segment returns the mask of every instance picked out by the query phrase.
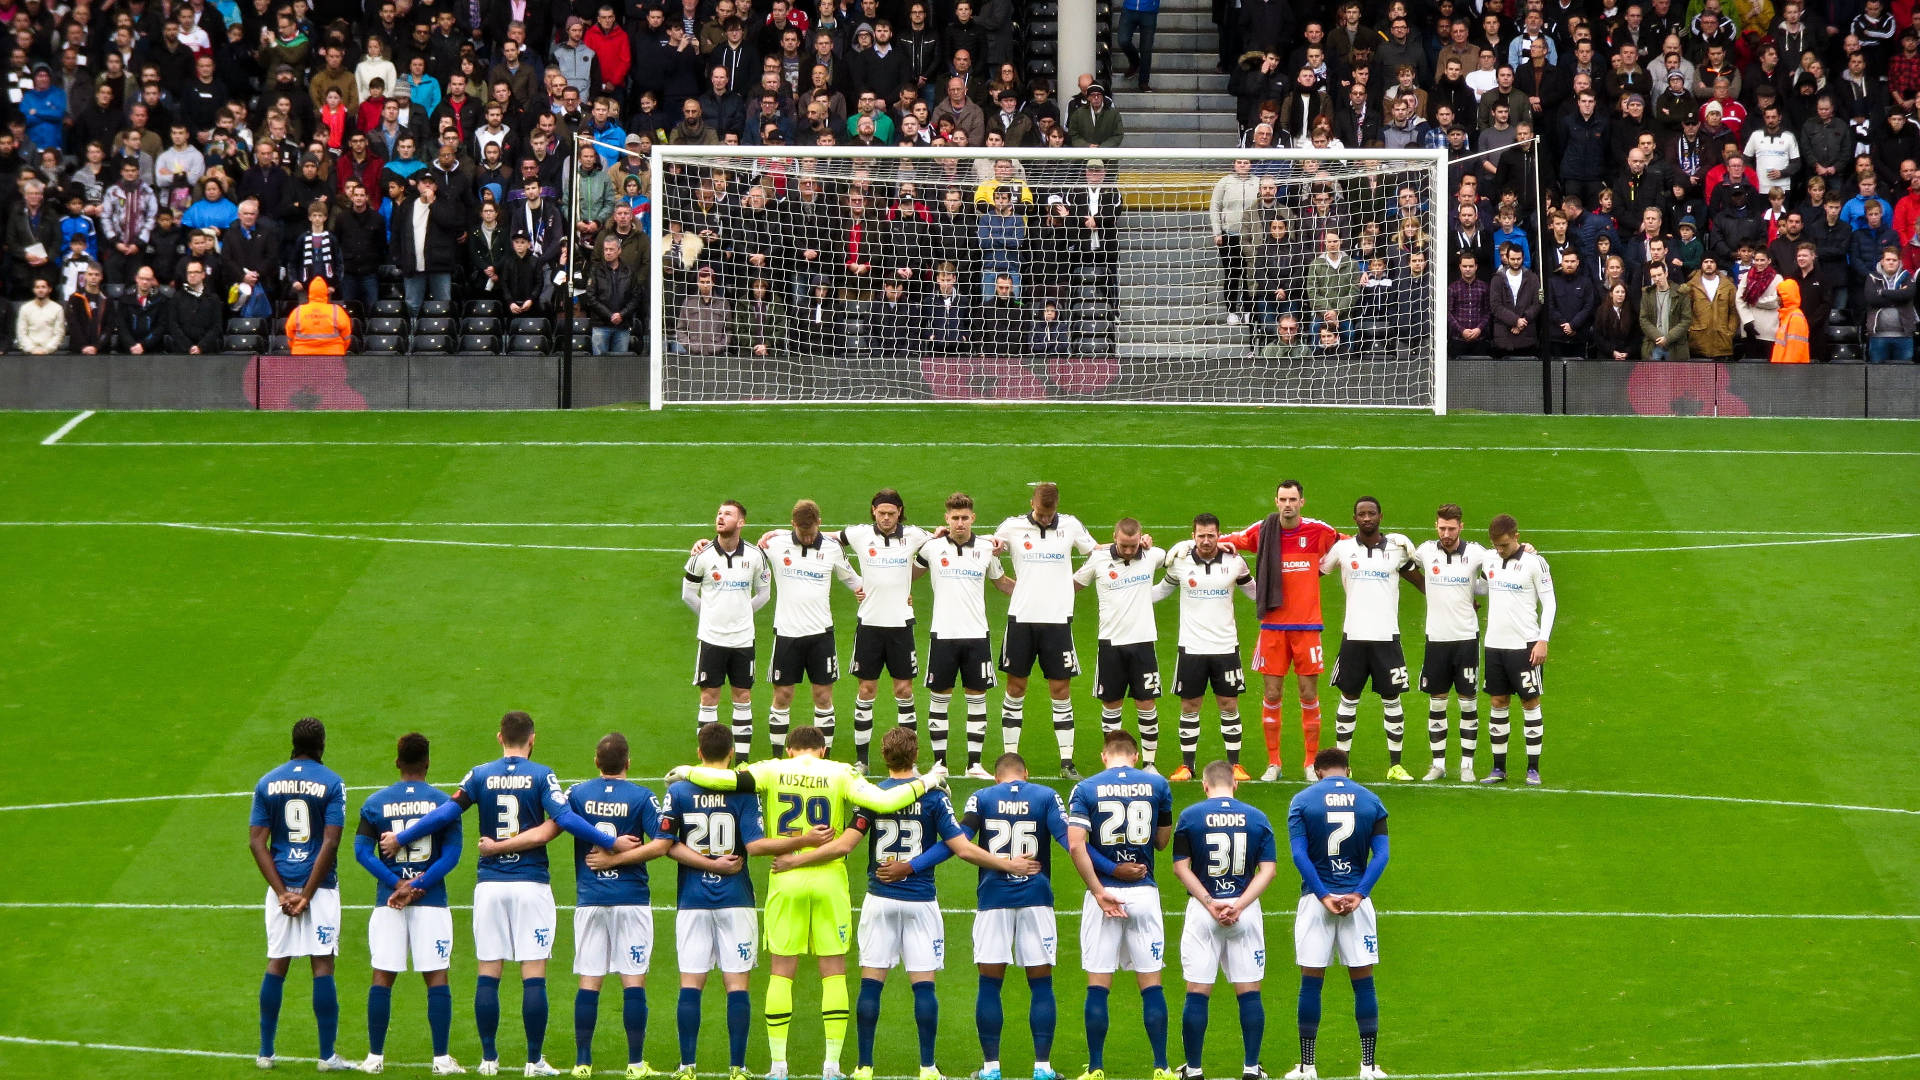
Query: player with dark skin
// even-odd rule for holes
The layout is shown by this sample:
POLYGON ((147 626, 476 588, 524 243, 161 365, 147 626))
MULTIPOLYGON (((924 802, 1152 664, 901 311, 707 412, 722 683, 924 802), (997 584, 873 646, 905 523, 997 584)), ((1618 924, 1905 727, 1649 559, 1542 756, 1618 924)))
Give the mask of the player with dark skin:
MULTIPOLYGON (((425 894, 412 886, 409 880, 403 878, 390 895, 387 906, 400 911, 425 894)), ((401 780, 407 782, 426 783, 431 760, 423 757, 418 762, 396 761, 401 780)), ((371 969, 371 980, 375 986, 390 988, 397 982, 398 972, 371 969)), ((424 984, 430 988, 448 985, 448 970, 444 968, 439 970, 423 972, 424 984)))
MULTIPOLYGON (((1364 897, 1357 893, 1337 894, 1330 893, 1319 901, 1329 912, 1337 916, 1345 916, 1358 908, 1364 897)), ((1318 776, 1323 779, 1332 776, 1350 776, 1350 769, 1345 766, 1331 766, 1316 769, 1318 776)), ((1351 980, 1359 980, 1371 976, 1373 965, 1347 969, 1351 980)), ((1305 976, 1318 978, 1324 976, 1325 968, 1301 967, 1301 973, 1305 976)))
MULTIPOLYGON (((253 825, 249 830, 249 846, 261 875, 274 893, 284 914, 296 918, 307 910, 315 893, 334 870, 344 827, 328 824, 323 830, 323 839, 306 882, 299 891, 289 889, 279 874, 272 855, 270 826, 253 825)), ((325 746, 323 733, 314 739, 297 743, 295 758, 305 758, 321 764, 325 746)), ((330 955, 315 955, 309 957, 315 978, 333 975, 336 957, 330 955)), ((285 977, 290 969, 292 957, 268 959, 267 971, 277 977, 285 977)))
MULTIPOLYGON (((1356 538, 1363 544, 1370 547, 1378 547, 1384 542, 1380 528, 1382 514, 1379 504, 1371 498, 1364 497, 1355 503, 1353 516, 1357 531, 1356 538)), ((1425 594, 1425 581, 1417 568, 1408 567, 1400 570, 1400 576, 1425 594)))

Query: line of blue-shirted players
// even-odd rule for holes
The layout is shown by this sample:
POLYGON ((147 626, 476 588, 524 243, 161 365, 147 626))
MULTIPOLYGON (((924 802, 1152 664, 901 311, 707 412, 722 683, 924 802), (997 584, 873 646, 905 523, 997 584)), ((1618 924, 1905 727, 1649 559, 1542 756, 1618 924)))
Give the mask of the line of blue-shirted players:
MULTIPOLYGON (((745 1080, 752 942, 721 948, 732 918, 751 921, 755 900, 743 856, 790 851, 764 836, 757 797, 734 794, 692 823, 671 808, 713 793, 669 790, 665 806, 627 778, 627 740, 611 734, 596 749, 600 776, 563 793, 553 771, 531 761, 532 720, 511 712, 501 722, 502 757, 472 770, 451 797, 426 783, 428 744, 418 733, 401 737, 396 764, 402 779, 365 800, 356 828, 355 856, 379 884, 368 931, 374 978, 366 1001, 370 1052, 360 1070, 382 1071, 391 986, 409 964, 426 979, 435 1076, 465 1072, 449 1053, 452 926, 444 880, 462 855, 461 813, 478 805, 482 837, 474 897, 475 1015, 486 1076, 498 1073, 499 984, 505 960, 520 963, 528 1076, 559 1075, 541 1056, 547 1021, 545 971, 557 924, 544 845, 565 830, 576 837, 576 1075, 591 1075, 591 1046, 604 975, 621 977, 630 1078, 656 1075, 643 1058, 647 1009, 644 982, 653 936, 646 860, 664 854, 681 863, 676 907, 682 979, 677 1014, 682 1080, 692 1078, 706 974, 719 967, 727 993, 731 1080, 745 1080), (690 847, 689 825, 704 831, 690 847)), ((977 1080, 1000 1080, 1001 986, 1009 963, 1027 973, 1037 1080, 1057 1080, 1049 1061, 1056 1020, 1051 977, 1056 951, 1050 849, 1061 844, 1087 884, 1078 940, 1088 986, 1083 1015, 1090 1061, 1080 1080, 1102 1080, 1112 973, 1134 972, 1158 1080, 1200 1080, 1210 992, 1222 974, 1236 991, 1247 1080, 1261 1079, 1265 945, 1260 896, 1277 874, 1275 833, 1264 812, 1235 798, 1231 766, 1219 761, 1201 771, 1204 799, 1175 817, 1167 781, 1140 768, 1133 736, 1117 730, 1102 745, 1104 771, 1077 783, 1068 802, 1030 779, 1018 754, 997 760, 993 784, 972 794, 958 816, 939 790, 894 817, 946 817, 992 854, 1038 862, 1035 875, 980 868, 973 939, 980 980, 974 1014, 984 1061, 977 1080), (1160 980, 1166 952, 1154 854, 1171 846, 1173 871, 1189 895, 1181 946, 1187 993, 1182 1016, 1183 1068, 1167 1066, 1168 1011, 1160 980)), ((260 994, 260 1067, 272 1068, 282 987, 293 956, 310 957, 322 1072, 355 1068, 335 1051, 339 1009, 332 976, 341 931, 335 859, 345 823, 345 788, 323 762, 325 727, 309 717, 294 725, 292 758, 260 779, 253 799, 251 845, 265 882, 269 959, 260 994)), ((1288 821, 1291 858, 1303 881, 1295 916, 1300 1060, 1288 1080, 1317 1080, 1315 1053, 1323 972, 1337 954, 1353 981, 1364 1078, 1384 1077, 1375 1060, 1378 1012, 1372 977, 1379 941, 1370 894, 1388 862, 1386 810, 1377 797, 1349 777, 1345 753, 1328 748, 1315 759, 1320 779, 1292 799, 1288 821)), ((944 829, 911 829, 890 837, 890 860, 870 860, 868 894, 933 905, 931 869, 953 852, 944 829)), ((855 1080, 871 1080, 882 970, 865 969, 855 1080)), ((915 994, 923 1080, 938 1080, 933 1057, 937 996, 915 994)), ((899 954, 918 984, 929 961, 899 954)))

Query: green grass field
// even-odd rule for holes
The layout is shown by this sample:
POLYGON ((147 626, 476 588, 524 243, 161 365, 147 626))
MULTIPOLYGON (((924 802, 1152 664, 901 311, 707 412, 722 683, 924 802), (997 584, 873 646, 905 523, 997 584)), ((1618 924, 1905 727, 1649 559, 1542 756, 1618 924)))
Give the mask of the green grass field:
MULTIPOLYGON (((801 496, 818 499, 832 524, 861 520, 874 488, 901 488, 912 520, 932 524, 948 491, 973 492, 987 523, 1023 508, 1029 481, 1054 480, 1098 537, 1132 513, 1169 544, 1202 509, 1237 527, 1262 515, 1282 474, 1306 481, 1309 513, 1345 527, 1355 495, 1378 495, 1390 527, 1425 539, 1436 503, 1461 502, 1475 531, 1505 510, 1553 562, 1562 611, 1547 676, 1544 791, 1387 783, 1377 700, 1363 705, 1355 771, 1393 810, 1394 860, 1380 888, 1382 1065, 1395 1075, 1603 1075, 1920 1077, 1920 779, 1913 652, 1920 531, 1920 426, 1870 423, 1523 418, 1182 410, 931 408, 450 415, 100 414, 43 447, 69 414, 1 414, 0 746, 9 769, 0 822, 0 1076, 233 1077, 253 1074, 263 889, 246 849, 246 790, 286 754, 290 722, 311 713, 329 724, 329 763, 351 784, 350 809, 391 778, 394 737, 417 728, 434 738, 436 781, 493 756, 499 713, 522 707, 539 721, 538 757, 572 779, 590 772, 592 744, 609 729, 634 738, 636 776, 658 776, 692 749, 692 617, 679 602, 681 555, 728 496, 746 503, 754 536, 801 496)), ((970 941, 971 868, 940 871, 950 930, 939 1063, 950 1076, 977 1068, 970 941)), ((1291 870, 1284 860, 1269 910, 1267 1066, 1277 1075, 1294 1063, 1291 870)), ((364 1055, 367 875, 344 865, 341 1053, 364 1055)), ((1085 1061, 1075 943, 1081 887, 1062 858, 1059 1068, 1071 1075, 1085 1061)), ((671 915, 659 915, 648 1058, 665 1068, 675 1060, 671 915)), ((1109 1073, 1148 1075, 1138 1001, 1124 975, 1114 993, 1109 1073)), ((1349 993, 1336 973, 1326 991, 1322 1075, 1357 1072, 1349 993)), ((911 998, 896 974, 885 1001, 878 1071, 912 1072, 911 998)), ((418 978, 397 987, 389 1061, 424 1063, 429 1054, 418 978)), ((474 1066, 469 922, 456 913, 454 1054, 474 1066)), ((547 1057, 571 1065, 570 925, 562 917, 547 1057)), ((280 1028, 283 1057, 314 1054, 306 977, 296 966, 280 1028)), ((1208 1075, 1237 1076, 1238 1029, 1229 992, 1213 1009, 1208 1075)), ((801 979, 792 1062, 811 1073, 820 1053, 815 980, 801 979)), ((1007 987, 1006 1072, 1022 1076, 1030 1060, 1023 985, 1007 987)), ((502 1064, 523 1061, 516 983, 503 988, 502 1064)), ((724 1007, 711 987, 701 1063, 724 1064, 724 1007)), ((1048 719, 1035 711, 1023 747, 1039 773, 1054 772, 1048 719)), ((606 1004, 596 1050, 603 1070, 622 1062, 618 1006, 606 1004)), ((1081 680, 1081 769, 1094 766, 1097 712, 1081 680)), ((1424 702, 1409 698, 1408 762, 1422 772, 1424 702)), ((1241 788, 1279 818, 1297 782, 1241 788)), ((1401 614, 1416 667, 1422 606, 1410 589, 1401 614)), ((841 684, 841 757, 850 757, 851 680, 841 684)), ((852 640, 851 594, 835 591, 843 653, 852 640)), ((1081 597, 1080 652, 1092 658, 1093 598, 1081 597)), ((1176 610, 1160 606, 1163 662, 1170 672, 1176 610)), ((451 881, 456 904, 471 894, 471 853, 451 881)), ((1288 775, 1299 770, 1297 713, 1289 704, 1288 775)), ((571 860, 556 859, 556 896, 572 899, 571 860)), ((1160 761, 1178 764, 1169 701, 1160 761)), ((1184 904, 1163 856, 1160 878, 1171 909, 1184 904)), ((1328 622, 1338 625, 1339 586, 1326 582, 1328 622)), ((656 874, 656 901, 671 902, 670 874, 656 874)), ((749 1065, 767 1061, 757 1026, 749 1065)), ((1177 966, 1172 1051, 1179 1061, 1177 966)))

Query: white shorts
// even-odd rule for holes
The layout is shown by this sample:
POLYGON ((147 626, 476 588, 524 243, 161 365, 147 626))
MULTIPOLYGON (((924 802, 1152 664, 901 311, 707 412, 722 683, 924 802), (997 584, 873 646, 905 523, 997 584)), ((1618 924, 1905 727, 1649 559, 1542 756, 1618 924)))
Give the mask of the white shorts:
POLYGON ((1090 891, 1084 895, 1079 941, 1083 969, 1090 973, 1110 974, 1116 971, 1157 972, 1164 967, 1164 932, 1160 892, 1155 886, 1138 885, 1107 889, 1109 894, 1119 899, 1127 913, 1121 918, 1106 916, 1090 891))
POLYGON ((332 956, 338 953, 341 906, 338 888, 324 888, 316 890, 306 910, 298 917, 289 917, 282 912, 276 894, 269 887, 266 891, 264 906, 269 959, 303 956, 332 956))
POLYGON ((1354 911, 1344 916, 1336 916, 1328 911, 1315 895, 1308 893, 1301 897, 1296 911, 1295 938, 1297 963, 1302 967, 1323 968, 1329 966, 1337 944, 1340 963, 1349 968, 1368 966, 1378 963, 1378 941, 1375 912, 1370 899, 1364 899, 1354 911))
POLYGON ((573 921, 575 943, 574 974, 595 977, 616 974, 624 976, 643 975, 647 973, 654 943, 653 914, 650 907, 642 905, 582 906, 575 909, 573 921))
POLYGON ((373 970, 398 973, 410 970, 419 972, 440 971, 449 969, 454 922, 448 907, 412 904, 399 910, 382 905, 374 908, 369 918, 368 939, 373 970))
POLYGON ((863 899, 857 938, 861 967, 887 970, 899 964, 910 972, 938 971, 944 967, 944 921, 937 901, 905 901, 869 894, 863 899))
POLYGON ((977 911, 972 932, 975 964, 1014 964, 1021 967, 1050 966, 1056 964, 1057 950, 1056 910, 1049 906, 1030 906, 1018 908, 1001 908, 977 911))
POLYGON ((1212 985, 1222 972, 1231 984, 1257 983, 1263 979, 1265 968, 1264 922, 1260 904, 1256 901, 1245 909, 1232 927, 1221 926, 1199 901, 1190 897, 1186 911, 1181 946, 1183 975, 1187 983, 1212 985))
POLYGON ((717 968, 724 973, 750 972, 754 969, 757 955, 758 931, 757 912, 749 906, 715 909, 678 909, 675 914, 676 946, 679 969, 684 974, 705 974, 717 968))
POLYGON ((488 881, 477 883, 474 890, 473 927, 476 960, 483 962, 545 960, 550 958, 555 938, 556 910, 550 884, 525 881, 488 881))

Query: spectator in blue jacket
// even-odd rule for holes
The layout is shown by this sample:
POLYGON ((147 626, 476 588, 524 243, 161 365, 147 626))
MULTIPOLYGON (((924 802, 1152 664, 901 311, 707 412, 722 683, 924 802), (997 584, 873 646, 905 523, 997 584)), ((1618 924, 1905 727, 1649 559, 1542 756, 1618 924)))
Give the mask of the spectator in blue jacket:
POLYGON ((67 109, 66 92, 53 84, 51 73, 46 64, 37 64, 34 69, 32 87, 23 91, 19 106, 26 123, 27 135, 34 146, 40 148, 64 149, 64 131, 67 109))

